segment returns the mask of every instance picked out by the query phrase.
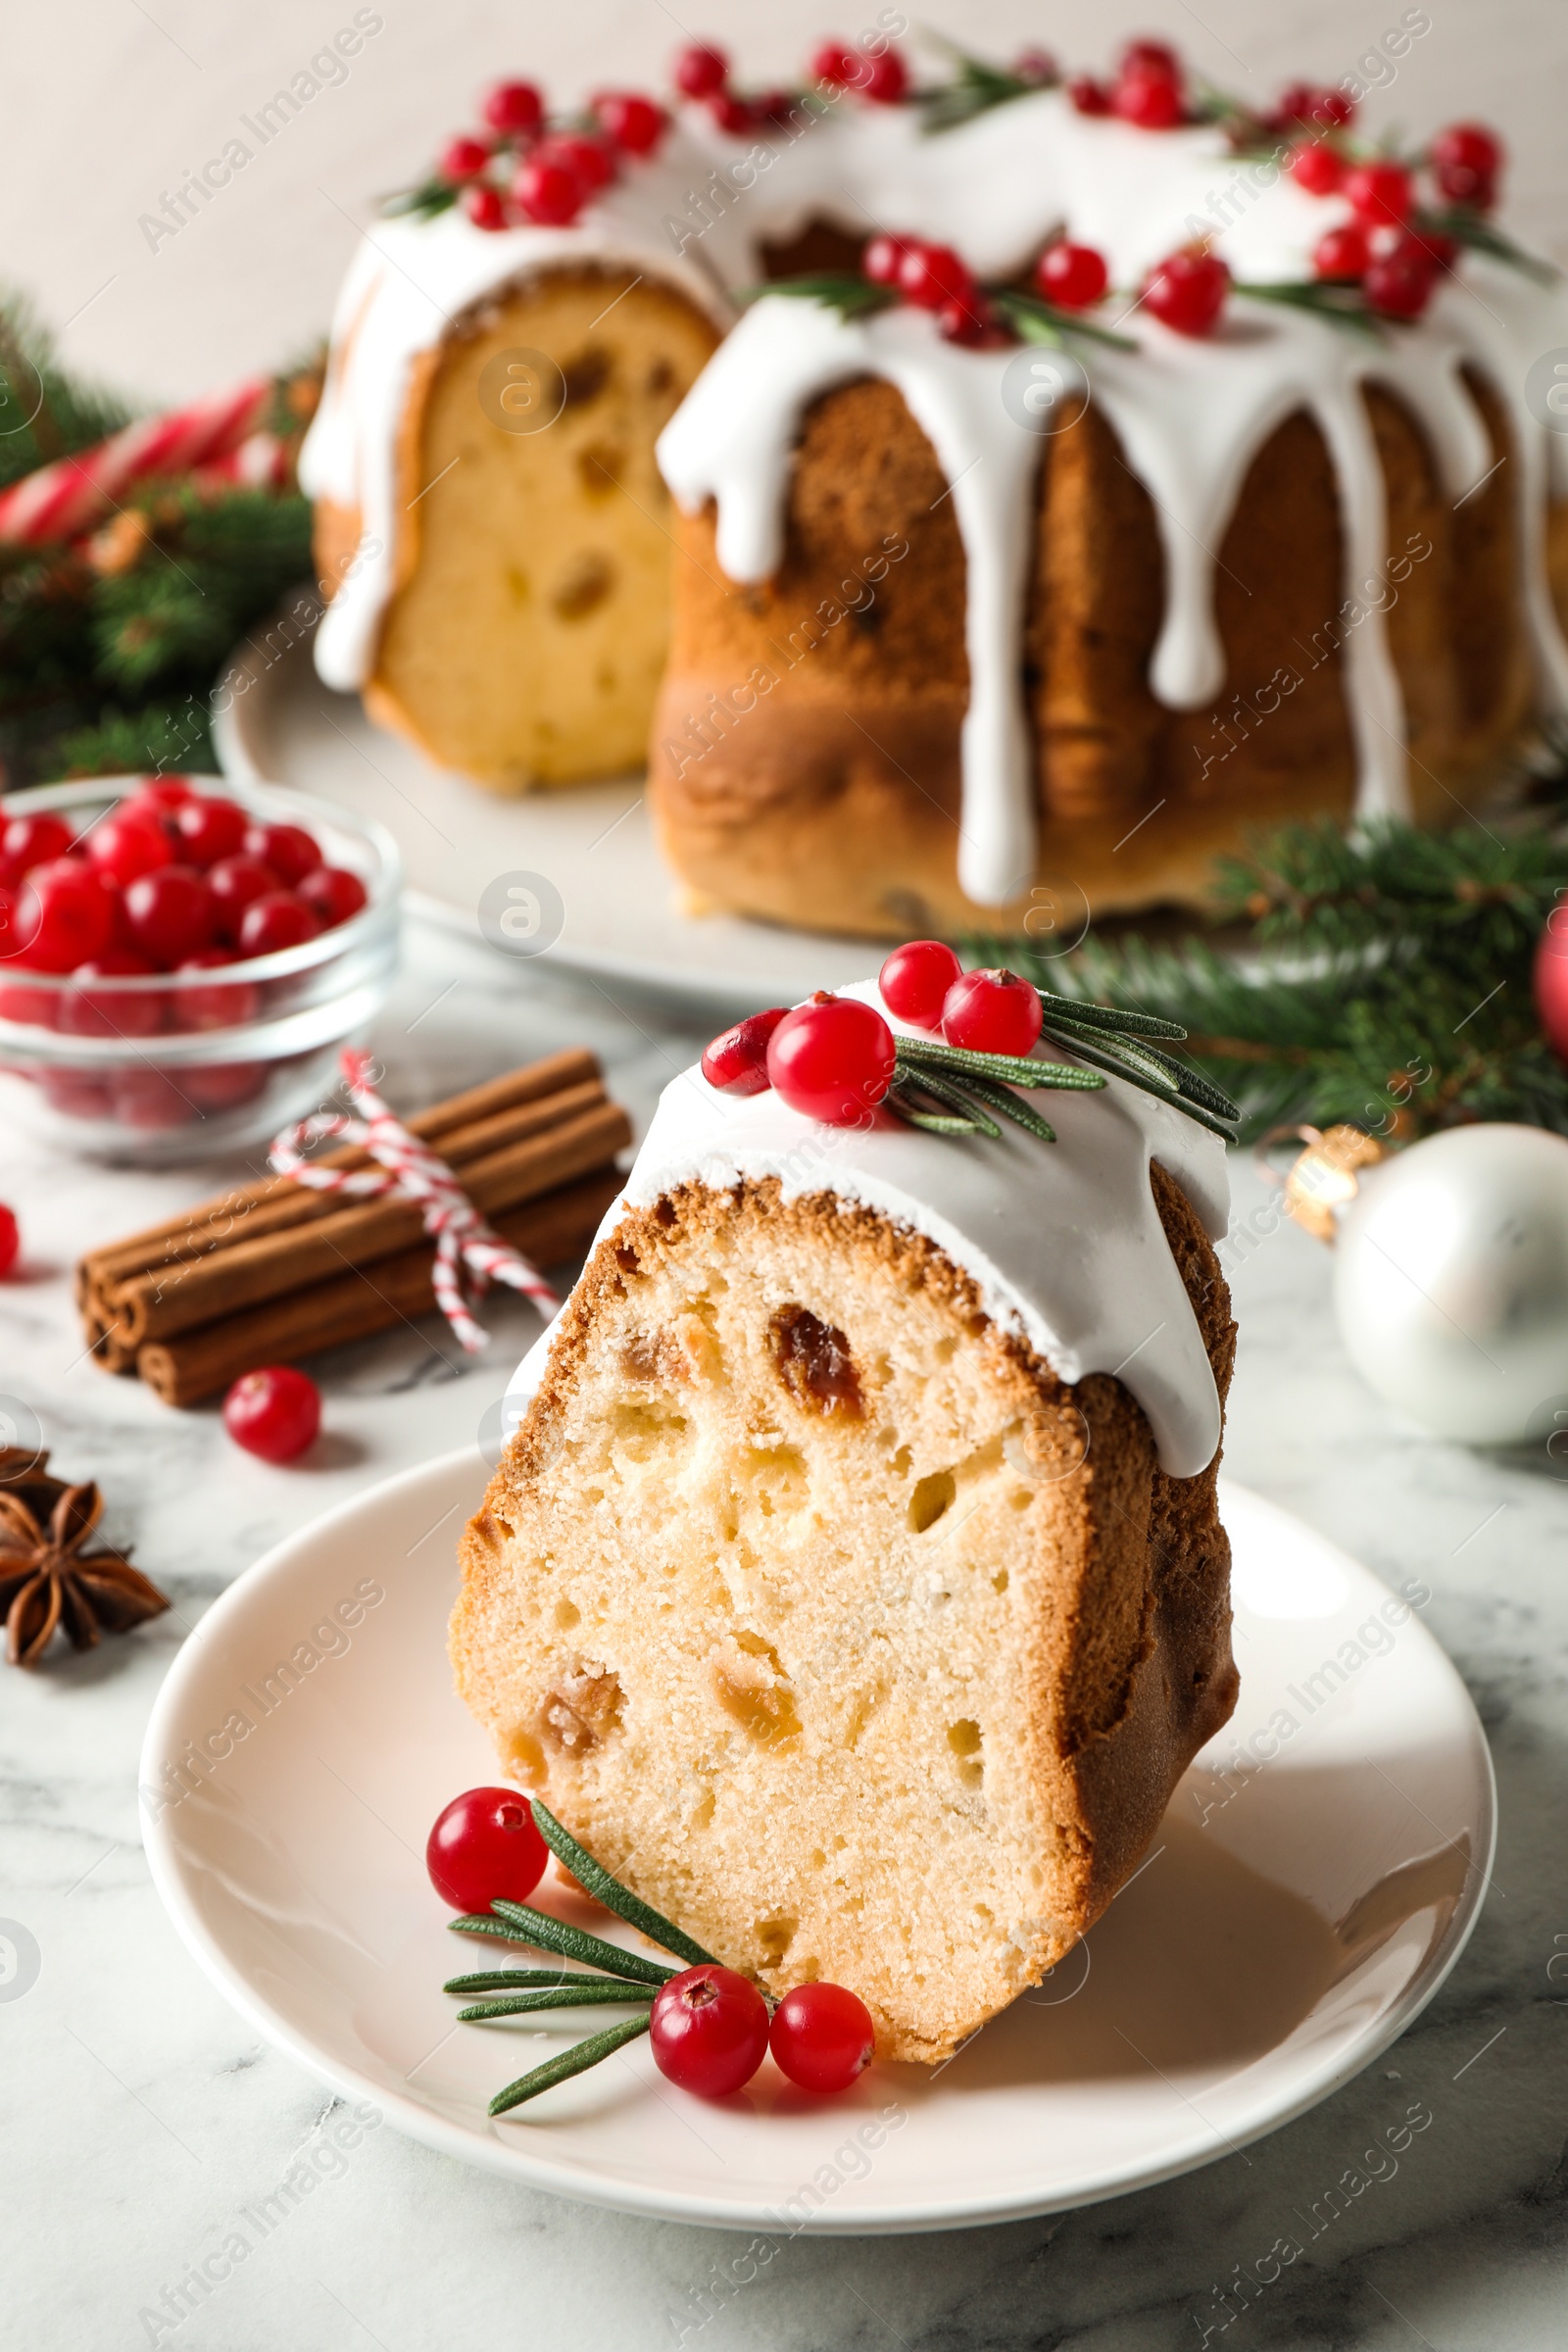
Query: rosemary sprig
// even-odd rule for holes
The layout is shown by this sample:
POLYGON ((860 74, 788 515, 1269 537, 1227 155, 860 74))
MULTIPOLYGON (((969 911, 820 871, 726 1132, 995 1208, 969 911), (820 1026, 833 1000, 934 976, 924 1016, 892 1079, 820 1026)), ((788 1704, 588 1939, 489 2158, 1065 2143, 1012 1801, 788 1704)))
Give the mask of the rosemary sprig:
POLYGON ((1039 988, 1042 1004, 1044 1033, 1049 1035, 1058 1020, 1067 1020, 1077 1027, 1089 1026, 1121 1033, 1182 1042, 1188 1033, 1178 1023, 1134 1009, 1100 1004, 1088 1000, 1063 997, 1039 988))
MULTIPOLYGON (((452 1993, 483 1993, 529 1989, 554 1989, 575 1985, 601 1985, 609 1980, 599 1975, 590 1977, 564 1970, 527 1970, 523 1969, 481 1972, 453 1978, 444 1983, 443 1990, 452 1993)), ((642 1980, 622 1978, 630 1993, 640 1997, 647 1987, 642 1980)))
POLYGON ((1380 319, 1368 305, 1358 280, 1326 278, 1295 281, 1237 281, 1232 290, 1238 295, 1306 312, 1344 329, 1375 340, 1379 339, 1380 319))
POLYGON ((619 2024, 583 2040, 511 2083, 490 2101, 487 2112, 493 2119, 597 2064, 650 2030, 651 2018, 643 2016, 619 2024))
POLYGON ((1071 337, 1081 336, 1115 349, 1135 351, 1140 347, 1133 339, 1088 321, 1078 313, 1068 312, 1038 297, 1010 288, 990 288, 992 302, 1024 342, 1064 349, 1071 337))
POLYGON ((690 1965, 717 1964, 714 1955, 625 1886, 577 1842, 540 1799, 533 1798, 530 1805, 535 1824, 550 1848, 587 1892, 653 1941, 690 1965))
POLYGON ((969 1116, 954 1116, 922 1110, 906 1089, 896 1083, 892 1085, 883 1101, 909 1124, 926 1131, 944 1134, 971 1134, 983 1131, 976 1118, 969 1116))
POLYGON ((1053 85, 1025 78, 969 54, 940 34, 928 33, 925 37, 952 58, 957 70, 955 80, 914 91, 911 98, 923 116, 922 129, 929 136, 959 127, 994 108, 1053 85))
POLYGON ((1003 1116, 1042 1141, 1054 1143, 1056 1139, 1054 1129, 1030 1105, 1022 1102, 1005 1086, 995 1083, 984 1076, 974 1076, 965 1081, 971 1098, 987 1109, 1003 1116))
POLYGON ((510 1941, 527 1943, 625 1979, 660 1986, 678 1971, 628 1952, 550 1915, 498 1898, 492 1904, 491 1915, 467 1915, 449 1922, 453 1932, 496 1936, 510 1941))
POLYGON ((411 216, 425 220, 433 219, 456 204, 460 191, 456 184, 433 175, 415 187, 395 193, 383 200, 381 209, 384 216, 393 218, 411 216))
POLYGON ((1452 238, 1456 243, 1511 266, 1544 286, 1556 283, 1562 274, 1558 269, 1522 247, 1473 206, 1455 205, 1444 209, 1422 210, 1413 224, 1418 234, 1424 228, 1452 238))
POLYGON ((1004 1055, 955 1047, 937 1038, 900 1036, 897 1040, 897 1056, 920 1069, 930 1068, 953 1073, 956 1078, 978 1076, 1033 1090, 1100 1091, 1103 1081, 1071 1064, 1037 1060, 1031 1057, 1004 1055))
POLYGON ((741 290, 734 299, 748 305, 768 296, 777 295, 822 303, 849 319, 892 307, 901 299, 895 288, 874 283, 851 271, 831 271, 782 278, 741 290))
POLYGON ((522 1991, 481 2000, 459 2011, 459 2022, 474 2022, 560 2008, 573 2008, 597 2005, 651 2002, 656 1996, 654 1988, 607 1979, 583 1981, 575 1989, 522 1991))
POLYGON ((947 1104, 956 1117, 937 1121, 938 1114, 917 1115, 914 1122, 938 1132, 958 1130, 982 1134, 993 1140, 1001 1140, 1001 1130, 974 1100, 972 1091, 955 1085, 926 1068, 914 1070, 906 1062, 902 1067, 905 1084, 896 1090, 902 1097, 912 1084, 932 1100, 947 1104))

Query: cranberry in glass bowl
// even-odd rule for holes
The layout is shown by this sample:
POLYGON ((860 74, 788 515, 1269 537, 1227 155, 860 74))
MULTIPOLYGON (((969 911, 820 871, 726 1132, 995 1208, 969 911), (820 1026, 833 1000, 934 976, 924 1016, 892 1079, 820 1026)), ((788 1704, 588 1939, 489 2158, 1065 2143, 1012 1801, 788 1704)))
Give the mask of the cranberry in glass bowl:
POLYGON ((27 855, 28 878, 5 887, 0 925, 0 1121, 10 1119, 90 1158, 166 1165, 253 1149, 332 1095, 342 1045, 365 1042, 396 970, 401 865, 396 846, 382 826, 306 793, 216 779, 122 776, 58 784, 0 799, 0 836, 27 855), (54 881, 37 856, 64 838, 77 844, 70 876, 54 881), (288 919, 251 927, 257 946, 248 953, 242 935, 251 906, 280 903, 288 919), (151 834, 161 826, 170 852, 161 863, 151 834), (319 886, 321 871, 344 879, 319 886))

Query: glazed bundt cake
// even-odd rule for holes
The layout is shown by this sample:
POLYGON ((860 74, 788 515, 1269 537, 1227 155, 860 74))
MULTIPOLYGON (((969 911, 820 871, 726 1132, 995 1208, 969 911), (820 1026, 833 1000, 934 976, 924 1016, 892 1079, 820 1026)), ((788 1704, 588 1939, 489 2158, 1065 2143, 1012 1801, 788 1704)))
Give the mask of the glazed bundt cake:
POLYGON ((522 1369, 526 1412, 465 1540, 451 1647, 460 1690, 494 1740, 504 1772, 535 1791, 620 1879, 771 1993, 818 1978, 851 1985, 872 2010, 882 2055, 935 2062, 1062 1957, 1136 1867, 1187 1764, 1233 1709, 1228 1544, 1215 1508, 1215 1472, 1235 1336, 1213 1246, 1227 1219, 1224 1149, 1169 1107, 1121 1083, 1049 1099, 1058 1139, 923 1133, 881 1110, 857 1129, 816 1124, 774 1093, 737 1099, 691 1070, 674 1080, 564 1312, 522 1369))
POLYGON ((302 468, 318 501, 323 579, 339 584, 318 643, 320 670, 449 763, 503 790, 599 773, 633 761, 649 728, 652 809, 689 903, 844 932, 1063 929, 1088 912, 1200 897, 1212 859, 1261 820, 1396 812, 1440 821, 1483 786, 1539 718, 1568 709, 1568 504, 1531 365, 1568 340, 1561 279, 1513 246, 1492 218, 1499 154, 1489 133, 1460 124, 1403 164, 1358 138, 1352 88, 1294 89, 1268 117, 1190 91, 1168 50, 1135 42, 1113 85, 1062 80, 1044 57, 916 89, 882 32, 815 60, 808 92, 737 93, 715 52, 686 52, 675 117, 622 94, 595 99, 584 129, 550 131, 525 84, 492 94, 493 145, 459 140, 407 218, 373 230, 340 302, 326 394, 302 468), (493 386, 510 364, 525 374, 542 430, 497 418, 493 386))

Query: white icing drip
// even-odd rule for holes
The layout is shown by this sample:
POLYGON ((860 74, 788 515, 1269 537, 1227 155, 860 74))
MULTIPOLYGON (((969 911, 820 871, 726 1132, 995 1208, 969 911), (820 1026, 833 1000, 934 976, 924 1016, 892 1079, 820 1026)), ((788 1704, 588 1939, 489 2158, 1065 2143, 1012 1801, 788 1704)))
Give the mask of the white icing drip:
MULTIPOLYGON (((928 1136, 883 1114, 867 1133, 821 1126, 794 1111, 773 1092, 746 1099, 719 1094, 693 1067, 666 1087, 621 1196, 607 1214, 599 1238, 614 1232, 627 1206, 647 1206, 683 1182, 729 1190, 743 1179, 778 1178, 786 1200, 827 1192, 924 1234, 975 1281, 985 1310, 1001 1327, 1025 1339, 1068 1385, 1098 1371, 1120 1377, 1150 1420, 1161 1465, 1171 1476, 1193 1477, 1212 1460, 1222 1436, 1220 1404, 1201 1334, 1155 1210, 1148 1172, 1152 1157, 1179 1183, 1213 1240, 1223 1238, 1229 1214, 1228 1179, 1222 1144, 1178 1112, 1112 1078, 1102 1093, 1037 1095, 1060 1140, 1048 1145, 1008 1125, 1000 1140, 928 1136)), ((548 1334, 520 1366, 508 1396, 518 1412, 543 1374, 548 1334)), ((874 982, 840 991, 876 1004, 896 1031, 910 1033, 883 1007, 874 982)))
MULTIPOLYGON (((303 456, 308 490, 361 511, 365 550, 318 634, 318 666, 341 688, 365 683, 396 569, 396 442, 411 364, 463 309, 526 271, 576 259, 641 268, 678 285, 727 324, 724 295, 763 274, 762 248, 824 217, 858 234, 877 226, 956 244, 982 276, 1012 274, 1058 224, 1105 253, 1115 284, 1133 284, 1162 256, 1205 229, 1241 283, 1308 276, 1312 247, 1346 208, 1232 157, 1214 126, 1157 134, 1076 114, 1058 92, 1040 92, 928 139, 913 109, 865 106, 850 99, 798 134, 736 143, 689 108, 653 164, 634 166, 574 229, 482 233, 455 211, 432 222, 385 222, 368 234, 339 302, 327 392, 303 456)), ((1461 368, 1476 365, 1504 398, 1516 443, 1522 600, 1544 709, 1568 710, 1568 656, 1545 577, 1544 503, 1553 488, 1568 496, 1568 447, 1529 411, 1522 385, 1537 354, 1568 342, 1568 295, 1470 254, 1420 323, 1363 341, 1301 313, 1236 300, 1221 333, 1204 341, 1176 336, 1140 312, 1122 322, 1138 350, 1082 349, 1093 388, 1154 504, 1166 565, 1166 603, 1150 684, 1169 708, 1206 708, 1227 682, 1212 591, 1217 552, 1250 461, 1286 416, 1303 407, 1318 420, 1336 465, 1346 543, 1345 592, 1367 615, 1346 634, 1346 682, 1363 815, 1407 806, 1402 708, 1381 606, 1364 593, 1383 565, 1383 484, 1360 395, 1366 381, 1388 382, 1420 420, 1453 498, 1475 488, 1494 461, 1461 368)), ((965 550, 971 703, 963 730, 959 881, 979 905, 1014 897, 1034 870, 1033 757, 1018 669, 1038 449, 1003 409, 998 385, 1010 356, 957 351, 907 311, 853 325, 777 297, 757 304, 707 368, 660 445, 672 487, 687 504, 717 496, 719 564, 736 579, 763 578, 780 561, 793 443, 808 400, 855 373, 881 373, 897 384, 947 474, 965 550)))

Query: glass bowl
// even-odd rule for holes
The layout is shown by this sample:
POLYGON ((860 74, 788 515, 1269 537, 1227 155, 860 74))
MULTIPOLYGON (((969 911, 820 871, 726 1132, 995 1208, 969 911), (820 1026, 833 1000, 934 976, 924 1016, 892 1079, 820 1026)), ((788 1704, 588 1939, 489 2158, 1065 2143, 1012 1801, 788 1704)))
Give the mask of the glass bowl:
MULTIPOLYGON (((363 1042, 390 987, 397 963, 401 860, 393 838, 381 825, 303 792, 192 778, 193 789, 219 791, 260 821, 301 825, 318 840, 325 860, 355 872, 368 901, 354 917, 298 946, 205 972, 74 980, 0 960, 0 1114, 21 1128, 86 1156, 138 1165, 168 1164, 247 1150, 325 1102, 336 1086, 340 1046, 363 1042)), ((46 809, 62 812, 79 832, 148 779, 127 775, 56 784, 9 796, 0 805, 0 818, 46 809)))

